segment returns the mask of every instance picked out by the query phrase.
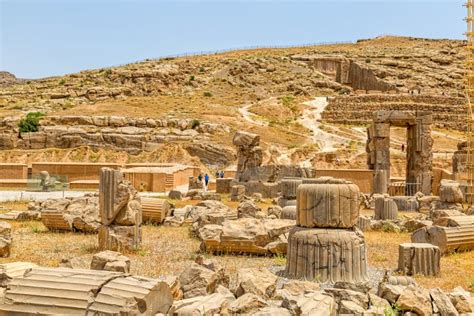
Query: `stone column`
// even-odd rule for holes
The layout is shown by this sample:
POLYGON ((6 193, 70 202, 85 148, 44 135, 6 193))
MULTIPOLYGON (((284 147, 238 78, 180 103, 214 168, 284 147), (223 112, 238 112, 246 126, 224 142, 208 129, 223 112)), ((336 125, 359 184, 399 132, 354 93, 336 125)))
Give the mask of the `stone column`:
POLYGON ((369 144, 369 148, 371 148, 373 153, 371 159, 373 159, 372 163, 372 167, 374 171, 374 193, 378 193, 383 194, 387 193, 390 181, 390 124, 383 122, 375 122, 371 131, 373 134, 371 140, 371 144, 369 144))
POLYGON ((130 182, 123 180, 123 175, 120 171, 107 168, 102 168, 100 172, 99 197, 99 212, 102 225, 99 229, 98 237, 100 250, 129 251, 137 249, 141 243, 142 208, 140 199, 137 192, 130 182))
MULTIPOLYGON (((433 155, 432 151, 433 141, 431 134, 432 115, 427 112, 416 112, 416 125, 410 125, 407 131, 407 160, 406 183, 409 184, 418 184, 416 189, 426 195, 431 195, 432 191, 432 163, 433 155)), ((417 193, 407 185, 407 195, 417 193)))

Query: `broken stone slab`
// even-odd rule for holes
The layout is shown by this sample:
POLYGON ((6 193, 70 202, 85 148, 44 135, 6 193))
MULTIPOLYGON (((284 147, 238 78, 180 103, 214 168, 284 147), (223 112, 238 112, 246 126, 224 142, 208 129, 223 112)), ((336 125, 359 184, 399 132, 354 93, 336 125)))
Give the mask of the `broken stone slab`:
POLYGON ((41 213, 38 211, 31 210, 23 211, 15 211, 13 210, 3 214, 0 214, 0 220, 7 220, 28 221, 32 221, 41 219, 41 213))
POLYGON ((208 316, 217 315, 224 315, 228 314, 228 307, 231 301, 229 298, 219 293, 215 293, 207 296, 199 296, 181 300, 175 302, 168 311, 167 315, 204 315, 208 316))
POLYGON ((346 180, 328 178, 313 179, 313 183, 309 184, 304 183, 298 186, 297 192, 298 196, 297 203, 297 225, 302 227, 313 228, 351 228, 356 225, 359 214, 359 203, 360 189, 354 184, 346 180))
POLYGON ((406 221, 403 226, 407 232, 411 233, 421 228, 431 226, 433 225, 433 222, 429 220, 423 220, 411 219, 407 221, 406 221))
POLYGON ((125 251, 133 251, 139 248, 141 243, 142 235, 142 230, 141 226, 135 226, 101 226, 99 230, 98 238, 99 242, 99 250, 109 250, 122 252, 125 251))
POLYGON ((444 293, 441 289, 437 288, 434 289, 430 289, 429 292, 430 295, 432 300, 433 308, 435 310, 441 315, 448 315, 453 316, 460 315, 451 301, 447 294, 444 293))
POLYGON ((171 216, 172 210, 171 204, 167 200, 163 199, 153 198, 141 198, 141 203, 143 222, 149 223, 162 224, 166 217, 171 216))
POLYGON ((12 239, 11 224, 10 224, 6 222, 0 221, 0 257, 5 258, 10 256, 12 239))
POLYGON ((399 251, 398 270, 405 274, 412 276, 416 275, 433 276, 439 275, 440 271, 440 265, 441 253, 438 247, 427 243, 404 243, 399 245, 399 251))
POLYGON ((433 222, 433 225, 438 226, 451 227, 470 226, 474 226, 474 216, 472 215, 469 216, 465 215, 461 215, 457 216, 451 216, 438 218, 437 220, 433 222))
POLYGON ((337 311, 337 306, 335 300, 331 296, 324 294, 320 292, 310 292, 294 297, 289 298, 283 301, 282 306, 290 310, 292 315, 304 315, 327 316, 335 316, 337 311))
POLYGON ((235 300, 231 302, 228 309, 231 314, 238 315, 249 315, 262 308, 267 306, 269 304, 265 300, 258 296, 252 293, 246 293, 235 300))
POLYGON ((7 314, 45 314, 50 315, 85 314, 88 310, 95 313, 108 315, 113 314, 127 315, 138 314, 153 315, 157 313, 166 313, 173 302, 171 292, 166 283, 158 279, 152 279, 128 276, 122 273, 102 271, 56 268, 33 268, 20 277, 16 277, 11 280, 5 293, 5 298, 0 305, 0 312, 7 314))
POLYGON ((311 229, 299 227, 295 227, 290 231, 287 255, 286 274, 291 278, 313 280, 317 280, 321 282, 335 282, 339 281, 356 282, 364 282, 367 277, 367 253, 364 238, 362 232, 338 229, 311 229))
POLYGON ((11 262, 13 263, 8 263, 0 264, 0 286, 2 287, 6 287, 9 282, 14 278, 21 277, 23 276, 25 272, 33 268, 37 267, 37 265, 33 263, 27 262, 11 262))
POLYGON ((272 298, 274 295, 276 290, 277 276, 272 273, 266 268, 244 268, 237 271, 236 285, 233 291, 236 297, 239 297, 243 295, 248 293, 253 294, 266 299, 272 298))
POLYGON ((286 250, 287 241, 283 235, 287 234, 295 224, 293 220, 270 219, 240 218, 242 219, 224 221, 222 225, 218 225, 212 224, 201 227, 198 232, 198 237, 202 240, 201 245, 201 250, 216 253, 232 253, 267 254, 271 254, 275 252, 281 253, 280 251, 286 250))
POLYGON ((393 199, 386 197, 379 197, 375 199, 375 214, 374 219, 379 220, 394 220, 398 218, 398 209, 397 205, 393 199))
POLYGON ((88 309, 92 313, 100 315, 153 315, 157 313, 167 313, 173 303, 173 298, 172 293, 167 283, 160 279, 156 279, 134 276, 126 276, 128 277, 115 278, 103 285, 95 299, 88 309))
POLYGON ((214 271, 196 263, 193 263, 183 271, 179 277, 179 279, 183 293, 183 296, 185 299, 194 297, 203 296, 214 293, 217 286, 219 282, 219 275, 214 271))
POLYGON ((285 308, 272 306, 267 306, 269 307, 265 307, 253 313, 254 316, 291 316, 291 314, 289 310, 285 308))
POLYGON ((253 201, 249 200, 244 200, 238 205, 237 210, 237 217, 240 218, 264 218, 264 214, 262 217, 262 211, 253 201))
POLYGON ((90 266, 90 270, 99 270, 119 272, 128 273, 130 272, 130 259, 118 252, 112 251, 106 250, 108 251, 103 251, 99 253, 94 254, 90 266))
POLYGON ((432 307, 430 295, 428 291, 422 288, 412 285, 410 285, 403 289, 400 295, 397 300, 396 305, 400 310, 405 311, 409 311, 414 312, 418 315, 423 316, 428 316, 432 315, 432 307))
POLYGON ((441 209, 436 209, 438 210, 432 210, 430 213, 431 220, 434 222, 444 217, 461 216, 465 216, 465 214, 458 210, 450 209, 445 210, 441 209))
POLYGON ((439 192, 441 202, 452 203, 463 203, 464 201, 464 197, 459 183, 455 181, 442 179, 444 180, 441 180, 439 192))
POLYGON ((452 291, 448 294, 448 295, 452 303, 458 312, 461 314, 471 313, 474 312, 474 309, 470 302, 471 300, 471 294, 467 291, 465 290, 461 287, 457 287, 452 291))
POLYGON ((416 231, 410 236, 413 243, 429 243, 439 247, 442 254, 445 254, 455 252, 469 251, 474 249, 474 226, 447 227, 434 226, 422 228, 416 231))
POLYGON ((281 219, 283 219, 296 220, 297 214, 296 206, 286 206, 282 208, 281 219))

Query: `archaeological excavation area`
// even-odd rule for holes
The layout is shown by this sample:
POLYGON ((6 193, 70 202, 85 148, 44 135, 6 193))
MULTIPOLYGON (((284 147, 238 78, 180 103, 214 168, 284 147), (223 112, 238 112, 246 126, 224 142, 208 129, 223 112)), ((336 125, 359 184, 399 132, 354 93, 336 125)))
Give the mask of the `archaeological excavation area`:
POLYGON ((468 0, 468 41, 385 36, 348 43, 295 47, 248 49, 208 54, 150 59, 126 65, 83 71, 62 76, 28 80, 0 70, 0 315, 239 315, 284 316, 320 315, 441 316, 474 315, 474 118, 470 100, 474 100, 474 0, 468 0))
MULTIPOLYGON (((2 292, 0 310, 4 315, 159 315, 243 315, 460 315, 473 313, 472 285, 474 242, 474 211, 469 207, 467 182, 453 180, 466 176, 447 172, 436 178, 433 164, 432 118, 429 112, 389 111, 374 112, 373 122, 367 129, 367 170, 337 169, 318 170, 314 167, 264 162, 260 135, 245 131, 235 131, 232 142, 236 153, 236 166, 217 172, 207 184, 203 176, 210 171, 178 164, 55 163, 11 164, 2 167, 2 177, 24 179, 15 185, 36 181, 31 200, 3 200, 0 218, 0 270, 2 292), (390 174, 390 125, 396 125, 407 129, 406 179, 392 181, 390 174), (56 174, 68 180, 61 189, 57 187, 56 174), (83 183, 81 187, 73 188, 72 183, 83 183), (57 198, 50 195, 58 193, 64 195, 57 198)), ((457 153, 458 170, 464 170, 466 161, 457 153)), ((2 193, 15 192, 20 188, 4 187, 2 193)))

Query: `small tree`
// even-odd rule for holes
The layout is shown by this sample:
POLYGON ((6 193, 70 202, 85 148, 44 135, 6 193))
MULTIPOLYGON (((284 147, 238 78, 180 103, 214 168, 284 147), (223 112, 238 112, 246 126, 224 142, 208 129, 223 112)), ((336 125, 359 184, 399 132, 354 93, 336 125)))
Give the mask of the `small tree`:
POLYGON ((25 118, 21 119, 18 125, 20 133, 33 132, 37 132, 39 129, 40 124, 40 120, 44 115, 43 113, 39 112, 31 112, 27 114, 25 118))

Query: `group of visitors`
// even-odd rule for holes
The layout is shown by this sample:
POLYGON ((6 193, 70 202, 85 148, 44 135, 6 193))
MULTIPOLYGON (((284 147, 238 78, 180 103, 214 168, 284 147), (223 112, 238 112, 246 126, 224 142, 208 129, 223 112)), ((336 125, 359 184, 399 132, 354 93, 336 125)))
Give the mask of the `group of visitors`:
MULTIPOLYGON (((198 181, 201 183, 203 183, 204 190, 207 191, 210 178, 208 174, 206 172, 204 176, 201 174, 198 175, 198 181)), ((216 171, 215 177, 218 178, 224 178, 224 171, 216 171)))

